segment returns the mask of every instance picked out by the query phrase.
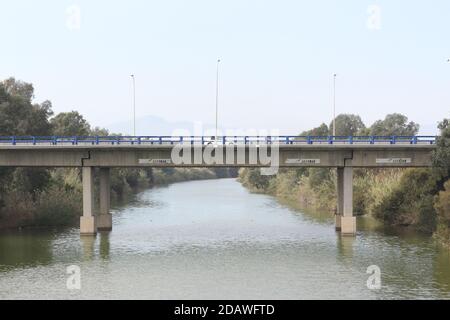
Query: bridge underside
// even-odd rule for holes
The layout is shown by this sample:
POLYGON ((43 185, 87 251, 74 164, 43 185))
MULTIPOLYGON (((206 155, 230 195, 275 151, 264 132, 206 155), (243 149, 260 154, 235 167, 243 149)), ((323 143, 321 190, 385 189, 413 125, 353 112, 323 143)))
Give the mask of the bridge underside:
POLYGON ((336 221, 336 229, 345 235, 354 235, 356 231, 356 220, 353 214, 353 168, 430 167, 434 146, 424 145, 325 145, 321 146, 309 145, 281 145, 274 149, 269 146, 220 146, 214 147, 201 145, 190 150, 186 149, 176 151, 172 145, 161 146, 52 146, 38 147, 16 146, 0 147, 0 166, 11 167, 81 167, 83 183, 83 215, 80 219, 80 234, 95 235, 98 230, 112 230, 112 221, 110 212, 110 168, 115 167, 269 167, 277 168, 282 167, 333 167, 337 168, 337 193, 338 197, 336 221), (94 168, 99 168, 100 194, 100 212, 94 212, 94 168))

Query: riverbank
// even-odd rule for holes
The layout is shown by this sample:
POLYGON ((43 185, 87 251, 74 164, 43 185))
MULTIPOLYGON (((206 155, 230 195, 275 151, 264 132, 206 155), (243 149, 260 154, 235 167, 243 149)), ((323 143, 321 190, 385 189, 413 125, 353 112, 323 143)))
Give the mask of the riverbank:
MULTIPOLYGON (((78 225, 80 216, 82 212, 82 189, 80 169, 53 169, 46 172, 49 176, 48 181, 42 189, 33 191, 17 190, 12 182, 10 189, 2 194, 2 206, 0 210, 0 229, 43 227, 68 227, 78 225)), ((187 169, 183 168, 149 169, 111 169, 111 198, 113 202, 125 202, 132 196, 141 191, 156 186, 165 185, 178 182, 187 181, 213 179, 234 176, 238 173, 225 169, 215 170, 204 168, 193 168, 187 169)), ((32 170, 27 173, 36 174, 32 170)), ((96 201, 98 207, 98 198, 96 201)))
MULTIPOLYGON (((449 247, 450 241, 449 223, 450 219, 450 182, 447 182, 445 190, 441 190, 440 184, 442 179, 431 169, 354 169, 354 213, 358 216, 369 216, 377 220, 387 227, 392 227, 413 229, 432 237, 442 244, 449 247)), ((268 194, 287 204, 291 207, 332 216, 336 213, 336 171, 331 169, 306 168, 296 169, 283 169, 275 176, 262 176, 258 169, 250 169, 246 168, 239 171, 239 179, 240 183, 252 192, 268 194)))

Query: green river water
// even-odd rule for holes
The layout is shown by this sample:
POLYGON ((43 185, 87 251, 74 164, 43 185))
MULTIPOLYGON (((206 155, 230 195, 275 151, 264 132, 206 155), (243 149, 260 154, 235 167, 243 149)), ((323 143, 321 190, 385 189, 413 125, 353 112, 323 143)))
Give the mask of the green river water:
POLYGON ((0 299, 102 299, 107 298, 146 299, 361 299, 450 298, 450 251, 437 246, 430 237, 414 232, 403 232, 381 228, 367 218, 359 218, 357 237, 342 237, 334 231, 333 217, 307 214, 284 206, 269 196, 250 193, 233 178, 179 183, 140 192, 134 200, 125 206, 113 208, 113 232, 99 234, 95 237, 79 237, 79 229, 0 231, 0 299), (372 265, 379 266, 381 273, 381 289, 368 289, 366 269, 372 265), (80 268, 81 289, 67 289, 67 266, 75 265, 80 268))

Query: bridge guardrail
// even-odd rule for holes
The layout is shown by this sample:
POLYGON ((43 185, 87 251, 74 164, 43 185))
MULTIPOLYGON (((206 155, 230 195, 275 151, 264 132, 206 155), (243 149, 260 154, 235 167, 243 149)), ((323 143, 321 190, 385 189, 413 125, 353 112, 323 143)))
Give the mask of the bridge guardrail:
POLYGON ((206 144, 230 145, 234 144, 239 145, 246 145, 273 144, 277 143, 281 145, 306 144, 364 144, 368 145, 379 144, 436 144, 438 136, 275 136, 220 136, 216 140, 214 136, 85 136, 81 137, 73 136, 0 136, 0 145, 107 145, 119 145, 123 144, 134 145, 154 145, 195 144, 208 145, 206 144))

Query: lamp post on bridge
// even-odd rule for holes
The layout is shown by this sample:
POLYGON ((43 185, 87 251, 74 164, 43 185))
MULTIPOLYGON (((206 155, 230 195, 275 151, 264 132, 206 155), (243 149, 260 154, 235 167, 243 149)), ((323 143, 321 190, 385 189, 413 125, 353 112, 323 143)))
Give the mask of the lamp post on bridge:
POLYGON ((336 135, 336 78, 337 74, 335 73, 333 76, 333 137, 337 136, 336 135))
POLYGON ((216 79, 216 106, 215 125, 215 143, 217 143, 218 139, 218 111, 219 87, 219 64, 221 60, 219 59, 217 60, 216 79))
POLYGON ((135 89, 135 78, 134 74, 131 74, 132 81, 133 87, 133 136, 136 136, 136 103, 135 94, 136 90, 135 89))

